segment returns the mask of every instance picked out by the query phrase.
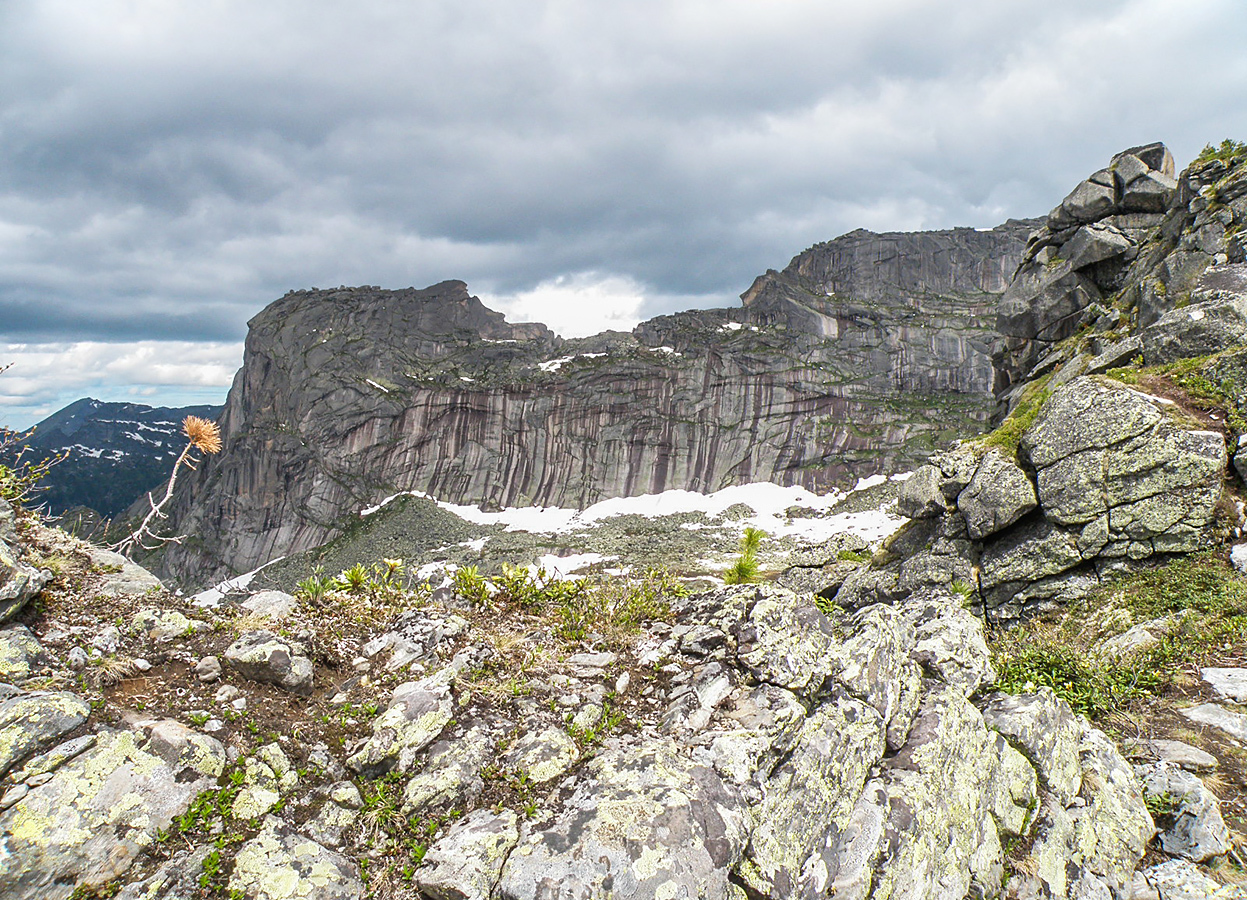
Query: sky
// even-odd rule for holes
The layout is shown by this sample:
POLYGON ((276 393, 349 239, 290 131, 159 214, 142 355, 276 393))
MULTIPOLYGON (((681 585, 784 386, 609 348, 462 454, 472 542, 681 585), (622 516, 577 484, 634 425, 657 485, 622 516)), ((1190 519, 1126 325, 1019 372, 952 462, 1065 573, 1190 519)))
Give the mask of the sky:
POLYGON ((1242 0, 958 0, 956 4, 931 0, 578 0, 297 0, 1 0, 0 5, 0 365, 0 425, 24 427, 82 396, 170 405, 222 401, 241 359, 247 320, 290 289, 365 284, 424 287, 453 277, 513 321, 542 320, 566 337, 625 327, 663 311, 735 304, 754 277, 814 244, 862 226, 875 231, 992 226, 1010 217, 1041 215, 1120 149, 1162 139, 1183 166, 1208 142, 1247 137, 1247 10, 1242 0))

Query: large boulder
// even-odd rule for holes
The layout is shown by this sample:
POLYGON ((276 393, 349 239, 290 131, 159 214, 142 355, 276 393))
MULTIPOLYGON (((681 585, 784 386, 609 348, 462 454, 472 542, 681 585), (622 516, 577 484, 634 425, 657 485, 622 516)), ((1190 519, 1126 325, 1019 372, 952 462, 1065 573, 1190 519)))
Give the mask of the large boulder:
POLYGON ((1203 356, 1247 344, 1247 263, 1212 267, 1200 277, 1192 291, 1189 304, 1166 313, 1141 333, 1147 365, 1158 365, 1181 359, 1203 356))
POLYGON ((1089 529, 1104 530, 1105 543, 1121 547, 1119 555, 1146 556, 1156 553, 1197 550, 1208 526, 1212 523, 1228 461, 1224 436, 1186 423, 1174 414, 1173 403, 1122 386, 1083 376, 1061 389, 1050 399, 1031 428, 1022 436, 1020 452, 1036 471, 1039 499, 1048 521, 1070 528, 1089 529))
POLYGON ((347 767, 368 777, 377 777, 393 770, 409 774, 415 769, 421 752, 435 740, 453 717, 453 701, 448 678, 439 673, 421 681, 404 683, 395 689, 385 711, 374 721, 372 734, 363 747, 346 761, 347 767))
POLYGON ((985 454, 968 486, 957 495, 956 504, 965 521, 969 537, 980 540, 1012 524, 1039 505, 1035 488, 1030 478, 1016 462, 997 450, 990 450, 985 454))
POLYGON ((93 893, 124 874, 201 791, 214 786, 225 765, 226 753, 220 742, 171 721, 147 723, 147 734, 131 730, 100 732, 92 748, 67 760, 50 777, 30 789, 14 806, 0 814, 0 833, 5 834, 5 853, 0 853, 0 880, 5 886, 5 897, 14 900, 65 900, 79 888, 93 893))
POLYGON ((226 649, 225 660, 243 676, 254 681, 269 683, 296 694, 311 694, 313 687, 313 665, 310 659, 300 653, 298 648, 287 639, 269 631, 258 630, 245 633, 226 649))
POLYGON ((85 700, 71 693, 16 692, 0 702, 0 777, 32 755, 47 748, 85 723, 90 713, 90 706, 85 700))
POLYGON ((53 574, 47 570, 39 570, 21 561, 10 545, 0 539, 0 624, 7 622, 16 616, 30 599, 38 594, 51 578, 53 574))

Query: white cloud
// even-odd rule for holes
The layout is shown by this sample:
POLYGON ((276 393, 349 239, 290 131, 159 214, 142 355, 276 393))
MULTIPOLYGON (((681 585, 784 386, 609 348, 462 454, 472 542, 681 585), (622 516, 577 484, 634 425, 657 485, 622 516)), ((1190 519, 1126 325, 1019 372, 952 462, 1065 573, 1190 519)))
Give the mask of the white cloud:
POLYGON ((542 322, 564 338, 589 336, 605 330, 629 331, 642 320, 645 297, 641 286, 629 278, 587 272, 561 276, 541 283, 531 290, 511 295, 481 296, 482 301, 488 306, 504 313, 510 322, 542 322))
POLYGON ((12 365, 0 375, 0 425, 12 428, 25 428, 84 395, 103 400, 140 402, 152 405, 177 406, 206 403, 221 404, 242 358, 242 344, 174 341, 140 341, 127 343, 80 342, 0 345, 0 359, 12 365))

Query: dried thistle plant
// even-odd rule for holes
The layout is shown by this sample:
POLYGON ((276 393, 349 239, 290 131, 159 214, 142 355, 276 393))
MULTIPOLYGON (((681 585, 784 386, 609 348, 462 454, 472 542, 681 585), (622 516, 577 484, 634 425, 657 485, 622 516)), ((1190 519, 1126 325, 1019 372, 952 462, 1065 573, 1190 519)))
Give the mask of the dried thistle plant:
POLYGON ((186 536, 166 537, 156 535, 152 529, 157 520, 165 518, 163 508, 172 496, 178 475, 183 466, 193 470, 197 461, 191 454, 194 449, 206 454, 216 454, 222 449, 222 441, 218 425, 208 420, 194 416, 187 416, 183 423, 183 432, 189 441, 176 461, 162 498, 158 503, 150 492, 148 498, 151 509, 137 528, 111 548, 128 556, 135 548, 154 549, 163 543, 180 543, 186 536))

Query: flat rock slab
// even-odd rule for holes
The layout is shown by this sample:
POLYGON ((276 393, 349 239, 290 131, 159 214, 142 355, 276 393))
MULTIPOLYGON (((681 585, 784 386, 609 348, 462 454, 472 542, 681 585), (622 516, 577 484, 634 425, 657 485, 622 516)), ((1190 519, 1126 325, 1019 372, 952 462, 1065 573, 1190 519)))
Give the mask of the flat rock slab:
POLYGON ((1218 767, 1218 760, 1210 753, 1181 741, 1162 739, 1140 739, 1127 742, 1126 748, 1132 756, 1153 759, 1171 763, 1190 772, 1208 772, 1218 767))
POLYGON ((280 820, 268 817, 260 834, 240 847, 228 888, 254 900, 358 900, 363 897, 364 887, 356 865, 345 857, 299 834, 280 820))
POLYGON ((1247 741, 1247 715, 1230 711, 1216 704, 1209 703, 1200 705, 1192 708, 1179 710, 1182 715, 1189 720, 1200 724, 1214 727, 1240 740, 1247 741))
POLYGON ((1200 669, 1202 679, 1211 686, 1222 698, 1237 703, 1247 703, 1247 669, 1241 668, 1227 668, 1209 667, 1200 669))

